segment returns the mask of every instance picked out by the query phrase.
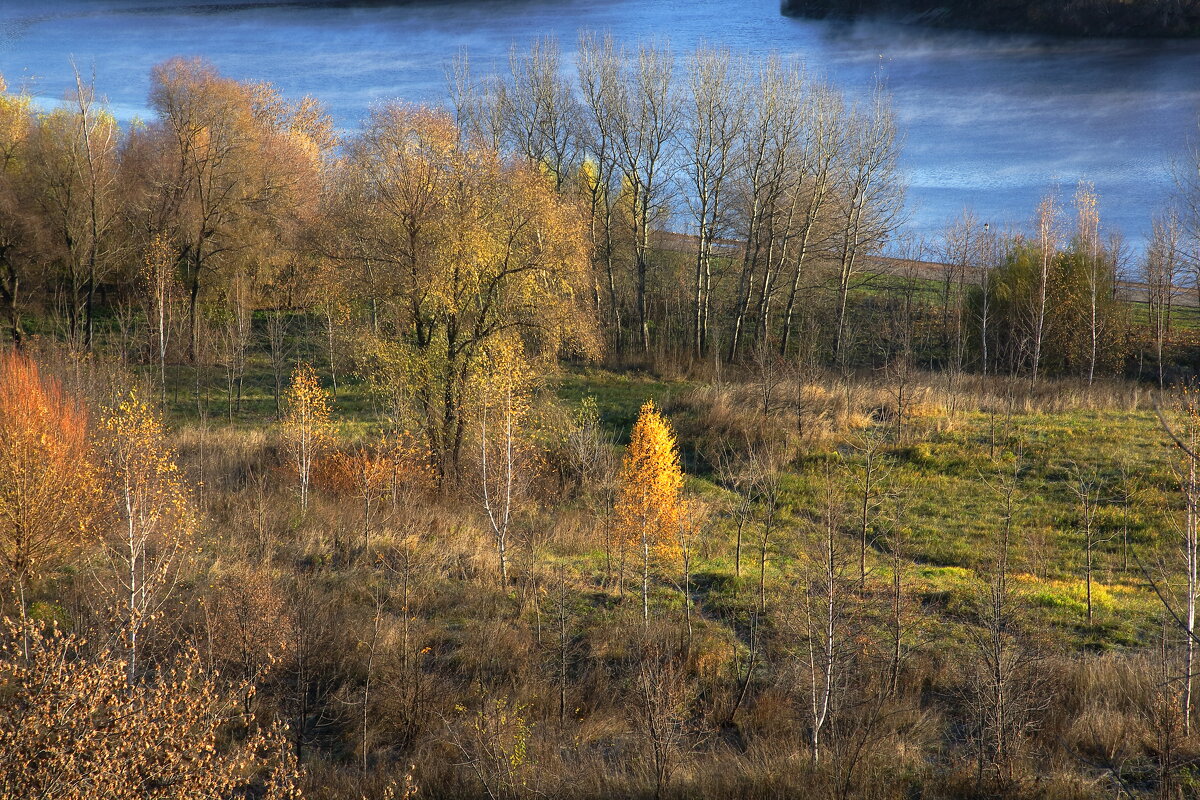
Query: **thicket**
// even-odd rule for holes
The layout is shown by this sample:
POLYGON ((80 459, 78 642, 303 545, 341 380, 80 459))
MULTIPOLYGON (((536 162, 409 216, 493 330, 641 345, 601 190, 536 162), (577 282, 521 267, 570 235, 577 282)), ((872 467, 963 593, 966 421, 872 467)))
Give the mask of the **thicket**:
POLYGON ((0 93, 0 286, 12 348, 0 355, 0 615, 13 620, 0 636, 0 792, 9 797, 636 797, 1187 796, 1200 743, 1194 732, 1197 412, 1194 391, 1156 394, 1120 374, 1179 378, 1193 218, 1186 209, 1157 223, 1141 289, 1120 279, 1127 262, 1118 240, 1102 237, 1094 192, 1080 185, 1069 224, 1049 196, 1028 233, 1000 232, 966 214, 934 245, 896 244, 902 220, 897 131, 884 92, 857 106, 792 64, 703 49, 677 66, 670 50, 584 36, 573 83, 550 41, 512 55, 507 75, 480 76, 456 62, 448 111, 387 103, 342 141, 317 103, 225 78, 204 62, 172 60, 153 73, 154 120, 119 126, 83 83, 64 106, 41 111, 21 92, 0 93))

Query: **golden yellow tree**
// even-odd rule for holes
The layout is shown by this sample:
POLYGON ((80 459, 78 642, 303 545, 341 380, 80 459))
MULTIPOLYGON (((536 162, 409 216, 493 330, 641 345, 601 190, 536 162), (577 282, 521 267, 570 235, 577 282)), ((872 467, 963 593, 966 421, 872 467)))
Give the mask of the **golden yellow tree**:
POLYGON ((125 653, 127 681, 132 685, 138 676, 142 635, 171 594, 179 565, 196 530, 196 520, 188 495, 185 479, 178 467, 172 450, 166 443, 162 423, 138 391, 133 391, 104 417, 100 425, 104 454, 104 470, 113 507, 111 529, 103 544, 111 568, 105 586, 111 593, 125 653))
POLYGON ((644 620, 649 620, 649 577, 652 558, 670 553, 677 544, 677 535, 682 507, 681 494, 683 479, 675 437, 670 425, 654 406, 653 401, 646 401, 631 434, 631 440, 622 465, 618 497, 615 508, 619 531, 626 542, 640 550, 642 561, 642 599, 644 620))
POLYGON ((307 513, 310 481, 314 462, 320 452, 326 445, 330 431, 330 412, 328 394, 321 386, 315 370, 308 364, 299 364, 294 371, 285 398, 285 413, 283 421, 284 436, 288 444, 297 473, 302 514, 307 513))
POLYGON ((97 476, 87 435, 87 413, 61 390, 59 382, 41 375, 35 362, 16 352, 0 353, 0 561, 18 598, 21 618, 25 618, 29 585, 89 531, 97 511, 97 476))
POLYGON ((551 360, 565 347, 590 354, 596 351, 596 326, 588 301, 591 291, 587 241, 578 207, 556 194, 544 174, 503 160, 495 151, 463 141, 453 120, 443 112, 390 104, 377 110, 350 146, 333 183, 338 188, 326 202, 337 235, 332 238, 348 295, 370 313, 370 322, 358 337, 358 364, 370 386, 417 419, 429 443, 441 478, 458 478, 463 443, 474 426, 469 402, 486 368, 488 355, 502 339, 521 344, 516 353, 526 360, 551 360))

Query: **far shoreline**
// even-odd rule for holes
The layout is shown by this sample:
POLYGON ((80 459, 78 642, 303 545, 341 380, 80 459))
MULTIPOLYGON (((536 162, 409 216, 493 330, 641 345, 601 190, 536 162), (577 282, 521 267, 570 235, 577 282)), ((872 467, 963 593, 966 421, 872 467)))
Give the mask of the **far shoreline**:
POLYGON ((789 17, 853 21, 871 19, 908 26, 989 33, 1081 39, 1144 40, 1183 40, 1200 38, 1200 2, 1193 2, 1189 8, 1177 11, 1177 16, 1153 18, 1159 0, 1146 0, 1140 5, 1104 0, 1092 0, 1093 5, 1103 4, 1105 8, 1084 8, 1086 0, 1072 5, 1064 3, 1039 4, 1039 0, 1010 0, 1006 3, 971 0, 781 0, 781 13, 789 17))

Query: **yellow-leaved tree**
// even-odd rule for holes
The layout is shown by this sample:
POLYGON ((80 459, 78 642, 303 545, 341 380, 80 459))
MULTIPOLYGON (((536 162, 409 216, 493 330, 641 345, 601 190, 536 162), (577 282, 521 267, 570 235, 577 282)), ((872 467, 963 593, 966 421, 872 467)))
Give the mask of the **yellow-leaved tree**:
POLYGON ((534 380, 532 371, 524 359, 520 342, 513 337, 499 340, 488 349, 480 385, 479 421, 480 483, 483 505, 497 550, 501 585, 508 585, 508 554, 512 524, 516 516, 532 502, 533 486, 539 470, 539 454, 529 435, 530 419, 530 398, 534 380))
POLYGON ((596 325, 590 302, 592 284, 586 232, 577 206, 556 194, 550 181, 535 169, 511 163, 486 146, 462 139, 453 119, 441 111, 391 104, 375 110, 337 168, 326 210, 332 229, 328 244, 349 301, 366 317, 355 339, 357 367, 371 389, 383 397, 398 420, 412 419, 426 438, 441 479, 459 480, 463 445, 474 426, 472 394, 487 373, 490 356, 502 342, 517 344, 512 353, 525 363, 551 363, 564 349, 592 356, 598 351, 596 325))
POLYGON ((111 568, 105 586, 111 594, 122 645, 125 649, 126 677, 131 686, 137 681, 144 633, 171 594, 179 567, 198 524, 173 450, 167 445, 161 421, 139 391, 134 390, 102 419, 101 432, 104 468, 112 504, 112 525, 103 545, 111 568))
POLYGON ((296 366, 290 384, 285 396, 285 413, 283 421, 283 431, 297 472, 302 515, 307 513, 309 489, 314 461, 327 443, 330 431, 330 412, 328 394, 321 386, 316 371, 307 363, 296 366))
POLYGON ((649 620, 649 578, 651 562, 654 557, 669 556, 678 545, 677 535, 682 507, 681 493, 683 480, 675 436, 670 425, 655 407, 652 400, 643 405, 631 435, 631 440, 622 465, 617 501, 615 508, 619 532, 624 541, 640 550, 642 561, 642 599, 644 620, 649 620))

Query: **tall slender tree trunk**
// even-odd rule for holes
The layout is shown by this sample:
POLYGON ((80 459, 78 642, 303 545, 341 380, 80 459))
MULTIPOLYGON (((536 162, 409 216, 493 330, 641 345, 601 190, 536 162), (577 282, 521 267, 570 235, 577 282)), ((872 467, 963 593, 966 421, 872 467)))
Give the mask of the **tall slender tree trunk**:
POLYGON ((649 625, 649 604, 648 600, 649 582, 649 576, 650 546, 646 522, 642 524, 641 540, 643 561, 642 580, 642 602, 643 618, 646 625, 649 625))

